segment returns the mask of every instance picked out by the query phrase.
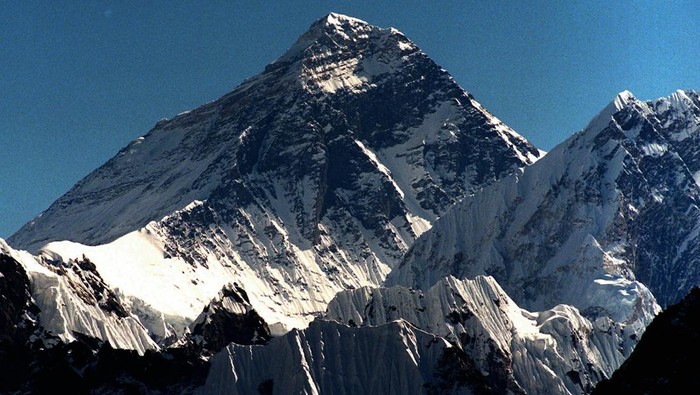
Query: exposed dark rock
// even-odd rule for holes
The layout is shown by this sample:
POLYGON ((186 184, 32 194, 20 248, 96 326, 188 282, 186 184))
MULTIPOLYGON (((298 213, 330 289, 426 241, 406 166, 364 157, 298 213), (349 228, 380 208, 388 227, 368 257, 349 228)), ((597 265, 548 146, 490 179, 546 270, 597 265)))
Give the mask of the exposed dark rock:
POLYGON ((425 386, 426 392, 432 394, 460 393, 460 388, 467 388, 477 395, 496 394, 503 394, 507 393, 516 394, 525 394, 525 392, 512 380, 496 375, 490 376, 486 376, 482 374, 468 355, 460 347, 450 347, 444 349, 443 355, 440 358, 435 374, 435 381, 425 386))
POLYGON ((97 270, 95 264, 84 256, 80 259, 72 260, 68 262, 70 268, 77 278, 77 281, 71 277, 67 276, 69 284, 77 296, 81 298, 85 303, 98 306, 104 311, 115 315, 121 318, 125 318, 130 316, 118 297, 112 289, 106 284, 97 270))
POLYGON ((203 384, 209 369, 209 364, 198 356, 181 349, 174 349, 161 352, 148 351, 142 357, 133 351, 113 349, 108 343, 83 336, 78 336, 78 340, 67 344, 60 342, 49 348, 26 344, 3 345, 0 356, 1 367, 0 374, 0 393, 11 393, 52 394, 60 393, 81 394, 167 394, 171 393, 186 394, 194 393, 195 389, 203 384))
POLYGON ((265 344, 271 337, 270 329, 265 322, 252 307, 245 291, 236 284, 225 286, 217 297, 208 305, 204 309, 202 313, 194 323, 188 341, 193 348, 198 350, 203 355, 209 356, 221 350, 230 343, 246 345, 259 344, 265 344), (232 307, 236 311, 231 311, 232 307))
POLYGON ((700 374, 698 374, 700 350, 700 288, 695 287, 680 303, 671 306, 657 316, 648 327, 632 354, 612 376, 609 380, 605 380, 598 384, 593 393, 594 395, 615 394, 677 394, 693 392, 700 387, 700 374))
POLYGON ((36 326, 34 319, 39 310, 33 302, 31 295, 31 288, 27 274, 21 264, 8 255, 0 254, 0 342, 20 342, 20 340, 29 336, 36 326))

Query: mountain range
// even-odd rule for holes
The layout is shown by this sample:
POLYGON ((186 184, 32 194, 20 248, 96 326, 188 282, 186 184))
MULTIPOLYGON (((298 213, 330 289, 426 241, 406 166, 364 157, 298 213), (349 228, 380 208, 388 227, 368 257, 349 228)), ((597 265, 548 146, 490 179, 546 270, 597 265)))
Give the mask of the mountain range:
POLYGON ((628 358, 660 310, 679 302, 700 280, 698 261, 700 157, 700 97, 696 91, 679 91, 666 98, 643 102, 623 91, 582 130, 545 154, 485 109, 400 31, 377 27, 348 16, 331 14, 316 21, 285 54, 223 97, 155 125, 82 180, 0 246, 0 361, 17 360, 3 367, 2 392, 42 392, 63 375, 71 386, 87 392, 276 393, 590 393, 628 358))

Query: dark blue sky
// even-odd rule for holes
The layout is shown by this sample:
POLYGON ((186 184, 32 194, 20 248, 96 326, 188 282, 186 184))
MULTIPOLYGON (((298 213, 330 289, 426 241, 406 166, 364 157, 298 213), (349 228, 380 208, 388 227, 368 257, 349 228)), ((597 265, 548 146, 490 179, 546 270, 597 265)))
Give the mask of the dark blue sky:
POLYGON ((638 98, 647 99, 670 95, 676 89, 700 89, 700 1, 649 2, 643 1, 531 1, 527 2, 467 1, 219 1, 194 2, 90 1, 0 1, 0 237, 6 237, 43 210, 81 178, 113 156, 125 144, 148 131, 157 121, 223 96, 246 78, 261 72, 265 65, 281 55, 313 21, 332 11, 354 16, 380 26, 398 28, 417 44, 489 110, 542 149, 548 150, 582 127, 621 90, 630 89, 638 98))

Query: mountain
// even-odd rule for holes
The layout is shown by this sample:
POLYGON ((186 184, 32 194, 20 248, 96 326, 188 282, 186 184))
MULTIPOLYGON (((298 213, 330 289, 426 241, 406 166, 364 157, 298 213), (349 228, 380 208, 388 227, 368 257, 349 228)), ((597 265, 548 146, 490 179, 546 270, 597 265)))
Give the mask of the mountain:
POLYGON ((697 356, 700 352, 700 288, 693 288, 690 293, 677 304, 670 306, 656 317, 649 326, 632 354, 614 374, 611 379, 601 382, 592 394, 659 394, 682 393, 700 385, 700 379, 697 374, 697 356))
POLYGON ((188 346, 199 355, 209 356, 221 350, 230 343, 244 344, 265 344, 271 337, 269 327, 252 307, 245 291, 236 284, 232 284, 223 288, 215 299, 213 299, 196 320, 190 325, 191 331, 184 341, 184 347, 188 346))
POLYGON ((277 336, 294 327, 304 328, 314 316, 321 313, 337 291, 381 284, 415 239, 454 203, 539 158, 542 153, 483 108, 442 69, 397 30, 379 28, 350 17, 332 14, 319 20, 286 53, 224 97, 171 119, 162 121, 80 182, 8 240, 11 245, 63 263, 87 260, 107 287, 117 292, 128 312, 134 314, 157 342, 183 335, 209 302, 228 284, 239 283, 254 309, 277 336))
POLYGON ((646 102, 638 100, 629 92, 623 92, 584 129, 553 149, 542 160, 490 186, 456 205, 419 239, 387 280, 387 284, 402 284, 426 289, 448 274, 461 278, 485 274, 493 276, 519 305, 529 309, 546 309, 560 303, 575 305, 587 317, 605 316, 643 328, 658 311, 655 300, 663 307, 676 302, 700 281, 698 238, 700 227, 699 191, 697 182, 699 145, 695 143, 700 129, 700 103, 697 92, 679 91, 669 97, 646 102))
POLYGON ((325 314, 313 321, 307 329, 294 330, 263 345, 245 345, 231 344, 210 359, 211 367, 201 393, 270 393, 281 388, 290 393, 372 393, 583 394, 590 393, 599 381, 609 377, 629 354, 636 341, 628 337, 624 326, 602 317, 590 322, 571 306, 559 305, 548 311, 530 312, 519 308, 491 277, 479 276, 472 280, 443 279, 425 292, 402 287, 380 288, 367 287, 339 292, 331 302, 325 314))
MULTIPOLYGON (((336 196, 339 189, 352 191, 357 187, 340 176, 370 174, 368 181, 387 194, 389 207, 399 200, 424 221, 433 221, 449 204, 514 169, 535 160, 541 153, 486 111, 445 72, 396 29, 382 29, 350 17, 331 14, 313 24, 288 52, 266 67, 264 73, 248 80, 225 97, 169 120, 160 121, 145 137, 137 139, 104 165, 84 179, 48 209, 10 238, 11 245, 34 251, 50 240, 69 240, 91 245, 104 244, 182 209, 194 201, 218 197, 225 192, 246 202, 241 188, 268 204, 288 202, 297 211, 287 221, 299 228, 301 235, 317 242, 319 217, 342 203, 351 204, 350 196, 336 196), (305 195, 288 185, 295 181, 311 188, 305 195), (266 195, 258 197, 254 187, 262 188, 266 195), (71 220, 71 227, 59 226, 71 220)), ((407 220, 416 228, 420 220, 407 220)))
POLYGON ((37 392, 66 389, 97 393, 504 393, 587 394, 625 361, 660 308, 676 302, 698 282, 698 226, 700 99, 695 91, 678 91, 667 98, 643 102, 624 91, 581 131, 545 155, 487 111, 398 30, 380 28, 344 15, 330 14, 313 24, 289 51, 224 97, 157 124, 149 133, 132 142, 0 246, 0 392, 37 392))

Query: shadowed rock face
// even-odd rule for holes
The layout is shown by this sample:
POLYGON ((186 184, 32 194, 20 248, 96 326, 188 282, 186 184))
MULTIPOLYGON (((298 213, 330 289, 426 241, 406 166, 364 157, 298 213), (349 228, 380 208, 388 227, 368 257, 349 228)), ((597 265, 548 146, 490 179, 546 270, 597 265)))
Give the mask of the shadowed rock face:
POLYGON ((666 394, 692 392, 700 384, 697 369, 700 352, 700 288, 693 288, 690 293, 677 304, 669 307, 657 316, 649 326, 632 354, 614 374, 611 379, 600 383, 592 394, 666 394))
POLYGON ((271 339, 270 329, 265 322, 252 307, 245 291, 237 285, 227 285, 212 302, 207 306, 199 317, 191 325, 192 329, 189 338, 190 345, 198 349, 200 354, 210 356, 222 349, 230 343, 245 345, 254 344, 264 344, 271 339))
POLYGON ((40 394, 59 393, 131 393, 150 394, 167 393, 190 394, 203 385, 210 365, 195 354, 187 354, 183 348, 160 352, 149 351, 142 355, 130 350, 117 350, 97 339, 82 337, 69 344, 59 342, 49 348, 41 347, 37 344, 18 344, 11 348, 3 344, 0 350, 0 365, 3 369, 0 373, 0 393, 35 393, 40 394))
POLYGON ((9 255, 0 254, 0 342, 15 343, 20 343, 32 333, 36 326, 33 320, 38 313, 38 309, 32 300, 31 293, 31 287, 28 276, 21 264, 9 255))
POLYGON ((19 262, 10 256, 0 253, 0 393, 4 393, 19 390, 23 384, 29 380, 29 363, 32 359, 31 348, 28 343, 31 336, 38 328, 36 317, 39 311, 31 297, 31 286, 27 274, 19 262))

